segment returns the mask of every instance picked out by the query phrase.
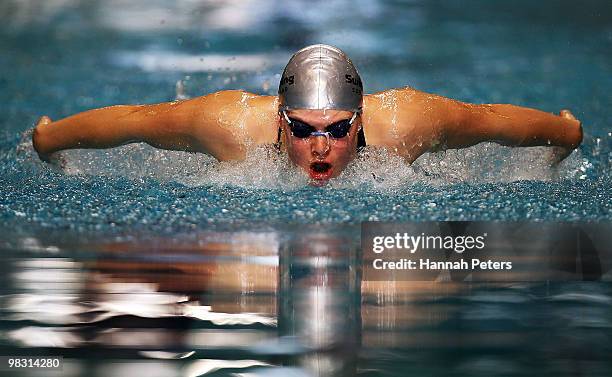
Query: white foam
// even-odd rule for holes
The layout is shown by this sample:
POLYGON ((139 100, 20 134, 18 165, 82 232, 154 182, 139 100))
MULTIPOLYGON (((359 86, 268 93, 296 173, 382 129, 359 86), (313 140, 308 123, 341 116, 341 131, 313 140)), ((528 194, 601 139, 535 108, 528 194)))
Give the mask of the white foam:
MULTIPOLYGON (((376 190, 392 189, 417 183, 436 185, 454 184, 462 182, 475 183, 509 182, 522 180, 549 181, 559 178, 570 178, 582 172, 583 162, 577 151, 556 169, 552 169, 546 165, 549 149, 543 147, 518 149, 489 144, 484 144, 462 150, 452 150, 422 156, 410 166, 400 157, 383 149, 369 148, 347 167, 340 177, 329 182, 332 188, 351 188, 366 187, 376 190)), ((244 161, 218 162, 211 157, 203 154, 158 150, 142 144, 134 144, 110 150, 75 150, 62 152, 67 160, 64 169, 67 174, 112 175, 125 176, 132 179, 151 178, 162 181, 175 181, 189 186, 214 185, 232 185, 248 188, 265 188, 298 189, 308 184, 307 176, 292 165, 286 154, 279 154, 271 147, 250 148, 244 161)))
MULTIPOLYGON (((525 180, 540 181, 551 181, 559 179, 578 179, 594 166, 576 150, 556 168, 550 168, 547 163, 551 149, 545 147, 515 148, 506 147, 491 143, 485 143, 465 149, 447 151, 423 155, 410 166, 402 158, 384 149, 368 147, 352 162, 339 177, 330 181, 330 188, 364 188, 376 190, 393 189, 414 184, 445 185, 464 182, 471 183, 495 183, 525 180)), ((280 154, 271 146, 249 147, 245 161, 219 162, 206 154, 159 150, 144 144, 131 144, 116 148, 103 150, 69 150, 60 152, 56 159, 62 162, 63 173, 73 175, 88 175, 121 176, 136 180, 149 178, 164 182, 174 181, 189 186, 218 185, 229 185, 247 188, 294 190, 308 186, 308 176, 293 165, 285 153, 280 154)), ((26 155, 35 162, 37 158, 27 132, 17 148, 20 156, 26 155)))
POLYGON ((550 150, 544 147, 520 148, 510 148, 491 143, 485 143, 470 148, 425 154, 419 158, 410 166, 402 158, 384 149, 369 148, 352 163, 347 168, 340 177, 332 182, 332 187, 352 187, 365 185, 378 190, 391 189, 418 183, 434 185, 445 185, 463 182, 478 183, 510 182, 523 180, 546 181, 575 176, 581 164, 579 152, 575 152, 556 168, 550 168, 547 163, 550 150))
POLYGON ((122 176, 132 179, 150 178, 165 182, 174 181, 189 186, 216 185, 231 185, 250 188, 270 188, 297 189, 307 185, 308 180, 305 174, 295 170, 286 155, 280 155, 271 147, 259 147, 250 149, 245 160, 220 162, 205 154, 160 150, 144 144, 132 144, 112 149, 102 150, 70 150, 61 152, 64 158, 64 172, 73 175, 93 175, 122 176))

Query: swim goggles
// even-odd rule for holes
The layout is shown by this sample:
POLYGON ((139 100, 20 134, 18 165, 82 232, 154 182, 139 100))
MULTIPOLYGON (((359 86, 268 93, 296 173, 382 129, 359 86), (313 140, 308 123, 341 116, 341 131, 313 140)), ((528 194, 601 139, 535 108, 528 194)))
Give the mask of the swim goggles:
POLYGON ((302 121, 288 117, 286 111, 282 109, 282 113, 290 128, 292 135, 298 138, 307 138, 311 136, 320 136, 331 137, 335 139, 338 139, 346 137, 359 112, 354 112, 352 117, 349 119, 344 119, 326 126, 324 131, 319 131, 314 127, 302 121))

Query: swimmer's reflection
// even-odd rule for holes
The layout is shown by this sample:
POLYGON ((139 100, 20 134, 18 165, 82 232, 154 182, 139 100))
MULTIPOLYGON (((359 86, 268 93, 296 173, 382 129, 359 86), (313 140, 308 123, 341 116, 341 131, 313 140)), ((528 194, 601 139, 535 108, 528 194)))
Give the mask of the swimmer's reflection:
POLYGON ((273 235, 264 237, 258 234, 229 233, 225 234, 207 234, 196 240, 178 243, 171 240, 158 239, 150 242, 106 244, 96 260, 86 264, 88 271, 82 301, 94 306, 80 317, 87 322, 96 324, 97 331, 89 334, 89 342, 110 347, 164 350, 169 349, 185 352, 214 349, 249 348, 266 339, 274 337, 276 322, 276 298, 278 267, 278 243, 273 235), (109 328, 122 328, 121 332, 109 332, 109 328))
MULTIPOLYGON (((332 234, 300 232, 281 245, 277 242, 255 242, 251 239, 201 243, 166 246, 163 241, 139 246, 120 244, 106 245, 105 254, 110 257, 97 260, 91 267, 92 274, 90 292, 98 292, 91 300, 97 301, 118 300, 120 296, 102 292, 110 287, 127 290, 131 287, 151 287, 150 293, 160 297, 167 292, 177 294, 174 304, 165 311, 183 310, 187 307, 209 307, 209 311, 197 317, 193 310, 190 314, 200 319, 213 320, 216 314, 224 316, 227 321, 213 322, 213 325, 275 325, 278 315, 278 335, 299 347, 298 356, 289 357, 310 375, 341 376, 355 374, 357 350, 360 342, 360 307, 359 254, 354 234, 350 237, 332 234), (136 256, 135 261, 125 261, 127 248, 136 256), (175 260, 168 264, 169 256, 175 260)), ((198 335, 192 323, 181 329, 174 329, 175 338, 165 336, 156 346, 163 345, 163 339, 167 340, 169 348, 203 348, 222 345, 248 348, 255 352, 261 351, 260 342, 276 336, 274 330, 254 336, 241 331, 241 338, 226 329, 219 329, 214 346, 205 334, 198 335)), ((157 315, 159 328, 177 324, 171 317, 167 326, 159 322, 163 315, 157 315)), ((137 306, 139 316, 146 316, 141 301, 137 306)), ((129 335, 133 345, 139 343, 133 332, 129 335)), ((116 335, 107 339, 105 345, 112 345, 112 339, 119 339, 116 335)), ((283 354, 284 349, 267 349, 273 353, 283 354)), ((150 312, 163 313, 159 308, 150 312)))
POLYGON ((360 307, 359 254, 353 238, 323 233, 308 233, 297 235, 282 248, 280 254, 279 328, 282 336, 293 336, 310 352, 300 355, 296 361, 309 375, 324 376, 347 376, 356 374, 356 360, 361 328, 360 307))

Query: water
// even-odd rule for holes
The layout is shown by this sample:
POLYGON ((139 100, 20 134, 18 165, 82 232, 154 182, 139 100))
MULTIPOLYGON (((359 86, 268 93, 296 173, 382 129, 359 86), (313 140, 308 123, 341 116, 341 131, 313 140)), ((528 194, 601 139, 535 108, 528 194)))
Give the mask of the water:
POLYGON ((368 286, 354 275, 360 221, 511 220, 609 221, 611 217, 611 163, 612 11, 606 1, 559 1, 552 4, 424 1, 292 2, 93 2, 61 1, 4 1, 0 6, 4 21, 0 28, 0 246, 3 256, 0 354, 54 354, 66 357, 65 375, 197 375, 208 371, 212 375, 367 375, 581 375, 606 375, 610 369, 612 291, 608 283, 581 282, 499 286, 453 285, 368 286), (546 148, 513 149, 491 144, 423 156, 411 166, 381 151, 369 150, 326 188, 311 187, 286 161, 263 148, 251 150, 245 162, 219 164, 209 157, 131 145, 108 151, 63 151, 63 169, 38 161, 27 133, 41 114, 56 119, 87 109, 121 103, 153 103, 235 88, 273 95, 283 66, 293 51, 309 43, 331 43, 345 49, 360 70, 367 93, 405 85, 470 102, 511 103, 556 112, 567 107, 584 123, 585 141, 556 171, 545 167, 546 148), (318 269, 307 268, 309 258, 324 264, 318 269))

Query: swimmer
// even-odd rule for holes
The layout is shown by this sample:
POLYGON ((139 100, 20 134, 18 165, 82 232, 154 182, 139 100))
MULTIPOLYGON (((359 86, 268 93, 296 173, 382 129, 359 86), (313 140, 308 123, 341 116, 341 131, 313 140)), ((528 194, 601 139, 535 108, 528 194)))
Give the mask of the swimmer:
POLYGON ((401 156, 409 164, 426 152, 469 147, 487 141, 515 147, 550 146, 554 152, 550 162, 554 164, 568 156, 582 141, 582 124, 567 110, 561 110, 559 116, 534 109, 505 104, 470 104, 419 91, 410 87, 388 90, 373 94, 364 94, 360 75, 346 54, 337 48, 319 44, 303 48, 292 56, 282 74, 277 96, 261 96, 238 90, 222 91, 187 100, 147 105, 120 105, 86 111, 57 121, 43 115, 33 131, 33 145, 42 160, 48 161, 54 152, 71 148, 107 148, 134 142, 144 142, 158 148, 206 153, 220 161, 245 159, 247 145, 276 145, 280 153, 287 153, 291 161, 308 175, 314 184, 321 184, 338 176, 364 145, 385 148, 401 156))

